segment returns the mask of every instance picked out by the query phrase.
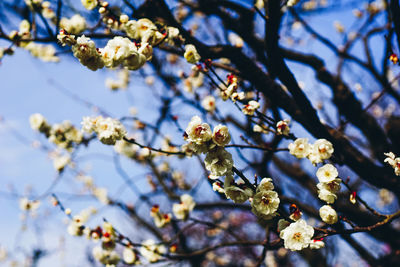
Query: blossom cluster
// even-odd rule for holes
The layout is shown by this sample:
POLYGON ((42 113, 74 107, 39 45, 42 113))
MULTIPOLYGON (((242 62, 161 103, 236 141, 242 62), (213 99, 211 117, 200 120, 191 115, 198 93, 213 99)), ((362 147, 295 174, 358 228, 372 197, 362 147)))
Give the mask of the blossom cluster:
POLYGON ((9 37, 16 45, 30 52, 32 56, 36 57, 46 62, 58 62, 59 58, 55 55, 56 49, 51 45, 44 45, 36 43, 31 41, 32 37, 31 32, 31 24, 26 20, 24 20, 20 23, 18 32, 15 30, 10 32, 9 37))
POLYGON ((330 204, 334 203, 334 202, 337 198, 336 194, 340 189, 341 180, 338 176, 338 172, 336 168, 336 167, 331 164, 325 164, 325 165, 321 167, 318 169, 316 174, 318 179, 319 179, 319 183, 317 184, 318 192, 318 197, 322 200, 330 204))
POLYGON ((115 119, 109 117, 105 118, 101 116, 96 117, 83 117, 82 126, 82 131, 89 134, 95 132, 98 138, 103 144, 110 145, 114 145, 117 140, 121 140, 127 133, 125 128, 119 120, 115 119))
MULTIPOLYGON (((75 35, 84 31, 86 27, 86 23, 78 14, 70 19, 65 18, 61 20, 62 29, 57 37, 62 45, 70 45, 74 55, 83 65, 94 71, 103 67, 114 68, 118 66, 122 66, 130 70, 136 70, 142 67, 146 62, 152 58, 153 50, 153 46, 157 45, 163 42, 172 45, 185 41, 179 36, 179 30, 173 27, 166 27, 166 29, 159 29, 151 20, 144 18, 137 20, 129 20, 128 16, 124 14, 120 16, 119 20, 115 20, 113 16, 109 16, 109 4, 101 1, 99 11, 103 16, 103 20, 109 26, 118 30, 125 31, 128 37, 117 36, 110 40, 108 42, 104 48, 97 48, 94 42, 84 35, 80 36, 75 39, 75 35)), ((186 45, 185 58, 190 62, 196 63, 201 58, 193 45, 186 45)), ((95 1, 83 1, 83 5, 88 9, 92 9, 100 5, 95 1)), ((111 87, 115 87, 114 83, 111 87)))
POLYGON ((72 125, 70 121, 63 121, 62 123, 58 124, 49 125, 47 121, 44 116, 38 113, 36 113, 31 115, 29 119, 30 123, 32 129, 38 131, 43 134, 47 137, 49 141, 55 144, 60 148, 67 149, 65 150, 71 151, 75 145, 80 144, 83 140, 83 134, 76 128, 72 125))
POLYGON ((190 156, 194 153, 206 153, 205 162, 206 169, 211 172, 210 178, 215 179, 219 177, 224 176, 230 173, 233 165, 232 155, 223 148, 230 142, 231 138, 227 127, 223 125, 217 125, 212 132, 210 125, 206 123, 202 123, 201 118, 197 116, 193 116, 186 129, 184 137, 189 143, 182 145, 182 151, 186 153, 186 155, 190 156))
POLYGON ((316 140, 314 144, 309 144, 307 138, 297 138, 294 142, 289 144, 288 148, 290 153, 291 154, 298 158, 308 158, 311 162, 314 165, 330 158, 334 151, 332 143, 325 139, 320 139, 316 140))

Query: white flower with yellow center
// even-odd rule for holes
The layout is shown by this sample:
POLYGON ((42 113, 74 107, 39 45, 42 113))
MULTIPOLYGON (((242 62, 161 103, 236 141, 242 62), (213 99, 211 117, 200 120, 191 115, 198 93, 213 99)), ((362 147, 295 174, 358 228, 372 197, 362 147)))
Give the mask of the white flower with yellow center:
POLYGON ((306 221, 300 218, 299 220, 291 224, 287 227, 281 231, 280 236, 284 241, 284 245, 286 249, 289 249, 293 251, 298 251, 308 247, 312 241, 311 239, 314 234, 314 230, 312 226, 307 225, 306 221))
POLYGON ((317 170, 316 174, 320 182, 325 183, 329 183, 335 180, 338 176, 338 172, 336 168, 336 167, 331 164, 325 164, 325 165, 321 167, 317 170))
POLYGON ((278 208, 280 203, 280 200, 277 192, 270 190, 261 190, 257 192, 256 192, 251 203, 252 209, 252 210, 257 216, 261 216, 262 217, 267 218, 274 215, 278 208))
POLYGON ((293 155, 298 158, 304 158, 306 157, 310 154, 311 150, 311 146, 308 142, 308 139, 306 138, 297 138, 294 143, 290 143, 288 147, 289 149, 289 153, 293 155))

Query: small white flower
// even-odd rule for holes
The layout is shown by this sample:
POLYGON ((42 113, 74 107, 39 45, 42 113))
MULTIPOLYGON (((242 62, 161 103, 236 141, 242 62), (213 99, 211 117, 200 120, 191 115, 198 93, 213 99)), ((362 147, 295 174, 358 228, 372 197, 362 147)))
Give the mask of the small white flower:
POLYGON ((129 248, 130 247, 125 247, 122 254, 123 260, 126 264, 130 265, 134 264, 137 260, 137 256, 133 249, 129 248))
POLYGON ((285 248, 294 251, 298 251, 308 247, 311 242, 311 239, 314 234, 314 230, 312 226, 307 225, 306 220, 301 219, 291 224, 281 231, 280 237, 284 240, 284 244, 285 248))
POLYGON ((70 222, 67 229, 68 233, 72 236, 81 236, 83 235, 84 225, 83 227, 84 222, 80 215, 75 215, 70 222))
POLYGON ((336 194, 335 194, 328 190, 324 189, 320 189, 319 191, 318 189, 318 197, 322 200, 330 204, 334 203, 337 198, 336 194))
POLYGON ((218 182, 214 182, 212 185, 213 192, 214 191, 215 191, 219 193, 224 194, 225 192, 224 187, 223 187, 221 182, 217 181, 218 182))
POLYGON ((260 182, 258 186, 257 185, 257 190, 256 190, 257 192, 262 191, 266 191, 275 189, 274 188, 274 184, 273 186, 272 179, 270 178, 263 178, 260 182))
POLYGON ((212 138, 213 142, 219 146, 224 146, 228 144, 230 142, 231 138, 227 127, 223 125, 220 124, 215 127, 213 131, 212 138))
POLYGON ((61 18, 60 23, 60 27, 64 29, 70 34, 78 34, 82 32, 86 29, 86 22, 85 18, 84 18, 78 14, 74 14, 70 19, 66 18, 61 18))
POLYGON ((280 121, 276 124, 277 134, 278 135, 283 135, 288 136, 290 132, 289 122, 290 121, 286 119, 282 121, 280 121))
POLYGON ((121 140, 126 134, 125 128, 122 123, 115 119, 109 118, 104 118, 100 116, 96 118, 83 117, 82 126, 82 130, 89 133, 95 131, 99 140, 103 143, 109 145, 114 145, 117 140, 121 140))
POLYGON ((140 250, 140 254, 150 262, 152 263, 156 262, 160 260, 162 256, 162 254, 166 253, 166 248, 162 245, 157 245, 154 240, 153 240, 150 239, 143 242, 141 247, 140 250))
POLYGON ((38 113, 34 113, 36 114, 32 114, 29 119, 30 125, 33 130, 36 130, 41 132, 45 132, 49 130, 50 128, 44 116, 38 113))
POLYGON ((68 155, 61 155, 63 156, 57 155, 53 160, 53 166, 56 170, 60 172, 64 170, 64 169, 71 161, 71 157, 68 155))
POLYGON ((185 220, 188 218, 189 214, 194 208, 196 204, 191 196, 187 194, 185 194, 180 197, 181 202, 173 204, 173 212, 176 218, 180 220, 185 220))
POLYGON ((83 36, 78 37, 75 44, 72 47, 73 55, 77 58, 78 58, 81 64, 85 66, 94 71, 98 69, 100 69, 104 67, 104 62, 101 56, 97 50, 94 42, 90 40, 91 39, 84 36, 86 35, 81 35, 83 36))
POLYGON ((334 149, 332 145, 332 143, 325 139, 318 139, 313 145, 312 152, 314 155, 318 155, 319 158, 323 160, 328 159, 330 158, 334 151, 334 149))
POLYGON ((196 64, 201 58, 201 57, 197 51, 195 46, 191 44, 189 44, 185 46, 185 50, 184 57, 189 63, 196 64))
POLYGON ((332 193, 336 193, 340 190, 341 186, 341 179, 337 178, 327 183, 319 183, 317 184, 317 188, 320 190, 324 189, 330 191, 332 193))
POLYGON ((216 107, 215 100, 214 96, 210 95, 204 98, 201 103, 203 108, 207 111, 213 113, 216 107))
POLYGON ((316 174, 320 182, 327 183, 331 182, 337 178, 338 176, 338 172, 336 168, 336 167, 331 164, 325 164, 325 165, 321 167, 317 170, 316 174))
POLYGON ((208 153, 206 156, 205 161, 204 159, 206 169, 211 172, 211 176, 210 177, 211 179, 226 175, 231 172, 233 165, 232 155, 224 149, 220 147, 215 150, 208 153))
POLYGON ((293 155, 298 158, 304 158, 308 156, 311 151, 311 146, 308 142, 308 139, 306 138, 297 138, 294 143, 290 143, 288 147, 289 149, 289 153, 293 155))
POLYGON ((40 201, 36 200, 35 201, 31 201, 27 198, 25 197, 20 199, 19 200, 19 206, 21 210, 25 211, 34 210, 38 209, 40 205, 40 201))
POLYGON ((108 192, 106 188, 103 188, 97 187, 93 189, 93 195, 102 203, 106 205, 109 204, 110 201, 108 197, 108 192))
POLYGON ((212 138, 212 134, 210 126, 206 123, 202 123, 201 118, 198 116, 194 116, 189 123, 188 126, 185 131, 188 136, 188 140, 200 145, 201 144, 208 141, 212 138))
POLYGON ((394 153, 392 152, 388 152, 390 153, 383 153, 388 157, 383 161, 388 164, 391 165, 394 170, 395 174, 398 176, 400 176, 400 157, 396 157, 394 153))
POLYGON ((325 205, 321 207, 319 211, 320 216, 323 221, 328 224, 335 224, 338 220, 338 216, 335 210, 329 205, 325 205))
POLYGON ((243 182, 239 186, 239 182, 237 186, 233 180, 233 176, 229 175, 227 175, 225 179, 224 186, 225 194, 228 199, 230 199, 236 203, 243 203, 249 199, 249 197, 251 197, 253 193, 251 189, 246 187, 243 182))
POLYGON ((279 206, 280 202, 277 192, 270 190, 261 190, 254 195, 251 205, 254 213, 259 216, 261 215, 263 217, 267 216, 272 216, 277 210, 279 206))
POLYGON ((248 102, 248 104, 243 107, 242 111, 245 115, 249 115, 250 116, 254 115, 255 111, 260 107, 260 105, 257 101, 253 100, 252 100, 248 102))
POLYGON ((104 248, 97 246, 99 247, 95 247, 92 252, 94 258, 100 262, 101 263, 107 266, 115 266, 120 261, 120 257, 117 252, 113 251, 115 250, 110 250, 102 249, 104 248))

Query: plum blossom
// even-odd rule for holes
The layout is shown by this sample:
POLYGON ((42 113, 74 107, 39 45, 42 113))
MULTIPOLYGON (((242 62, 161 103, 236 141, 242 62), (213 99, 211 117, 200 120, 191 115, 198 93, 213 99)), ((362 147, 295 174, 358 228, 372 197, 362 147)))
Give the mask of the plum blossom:
POLYGON ((206 169, 211 172, 210 179, 215 179, 218 177, 226 175, 230 173, 232 169, 233 165, 232 155, 223 148, 222 147, 218 147, 218 148, 214 150, 209 152, 206 156, 205 161, 204 159, 206 169))
POLYGON ((328 224, 335 224, 338 220, 338 216, 335 210, 329 205, 325 205, 321 207, 319 211, 320 216, 323 221, 328 224))
POLYGON ((189 63, 196 64, 201 58, 201 57, 197 51, 195 46, 191 44, 189 44, 185 46, 185 50, 184 57, 189 63))
POLYGON ((306 138, 299 138, 295 140, 294 143, 290 143, 288 147, 289 149, 289 153, 293 155, 298 158, 304 158, 308 156, 311 151, 311 145, 308 143, 308 139, 306 138))
POLYGON ((215 127, 213 131, 212 138, 213 142, 219 146, 224 146, 228 144, 230 142, 231 138, 227 127, 223 125, 220 124, 215 127))
POLYGON ((294 251, 298 251, 308 247, 312 241, 311 239, 314 234, 314 230, 312 226, 307 225, 306 220, 301 219, 291 224, 280 232, 280 237, 284 240, 284 244, 285 248, 294 251))
POLYGON ((227 175, 225 179, 224 185, 224 189, 226 197, 236 203, 243 203, 249 199, 253 194, 253 193, 252 189, 244 185, 244 181, 242 180, 238 181, 237 185, 233 179, 233 175, 227 175))
POLYGON ((177 219, 181 220, 185 220, 188 218, 189 214, 194 208, 196 204, 191 196, 187 194, 185 194, 180 197, 180 203, 177 203, 173 204, 173 208, 172 209, 174 214, 177 219))
POLYGON ((188 137, 188 140, 200 145, 208 141, 212 138, 212 134, 210 126, 206 123, 202 123, 201 118, 198 116, 194 116, 189 123, 185 131, 188 137))
POLYGON ((150 239, 148 240, 147 240, 142 243, 142 247, 140 249, 140 254, 150 262, 152 263, 156 262, 160 260, 162 256, 162 254, 166 253, 166 249, 165 246, 161 245, 157 245, 154 240, 150 239))
POLYGON ((387 152, 389 153, 384 153, 385 157, 386 156, 388 157, 383 161, 388 164, 391 165, 394 170, 395 174, 398 176, 400 176, 400 157, 396 157, 394 153, 392 152, 387 152))
POLYGON ((337 178, 338 174, 336 167, 331 164, 325 164, 325 165, 321 167, 318 169, 316 174, 320 182, 325 183, 329 183, 333 181, 337 178))

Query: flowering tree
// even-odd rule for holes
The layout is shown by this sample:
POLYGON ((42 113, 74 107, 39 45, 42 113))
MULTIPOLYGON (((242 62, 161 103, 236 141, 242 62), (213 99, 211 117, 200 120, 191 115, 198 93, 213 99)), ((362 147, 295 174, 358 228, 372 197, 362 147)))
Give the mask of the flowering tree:
MULTIPOLYGON (((154 99, 151 114, 136 114, 134 110, 120 117, 113 116, 102 107, 79 97, 79 90, 70 89, 69 94, 79 103, 96 108, 94 114, 82 114, 81 122, 49 122, 45 114, 33 113, 29 119, 31 127, 45 142, 35 143, 37 148, 50 153, 57 176, 56 181, 42 194, 17 195, 22 210, 29 214, 39 211, 49 197, 59 215, 67 218, 67 225, 60 230, 70 234, 75 242, 85 242, 91 251, 85 264, 115 266, 154 263, 201 266, 289 266, 302 262, 316 267, 362 259, 365 266, 393 266, 400 261, 399 196, 400 154, 398 105, 400 101, 397 51, 400 46, 400 1, 357 1, 297 0, 233 1, 227 0, 167 1, 160 0, 130 1, 5 0, 1 2, 0 35, 4 47, 0 49, 2 67, 23 49, 42 61, 63 63, 70 56, 78 67, 100 72, 110 68, 118 73, 118 79, 105 79, 106 86, 117 93, 134 88, 137 80, 144 79, 147 89, 133 91, 134 95, 147 94, 154 99), (97 178, 82 166, 79 154, 92 149, 94 144, 102 144, 101 150, 111 154, 116 176, 108 179, 123 179, 125 187, 131 190, 128 197, 113 196, 108 189, 97 185, 97 178), (111 217, 101 215, 93 208, 78 210, 69 208, 69 200, 56 193, 57 181, 66 176, 73 177, 77 195, 92 196, 102 205, 125 212, 137 230, 130 234, 111 217), (358 257, 348 256, 348 248, 358 257), (332 27, 330 17, 336 17, 332 27)), ((29 258, 31 266, 36 266, 45 253, 38 248, 29 258)), ((7 258, 3 247, 1 261, 17 260, 7 258)))

